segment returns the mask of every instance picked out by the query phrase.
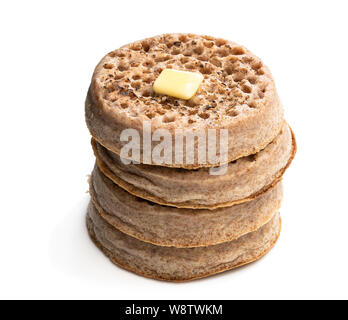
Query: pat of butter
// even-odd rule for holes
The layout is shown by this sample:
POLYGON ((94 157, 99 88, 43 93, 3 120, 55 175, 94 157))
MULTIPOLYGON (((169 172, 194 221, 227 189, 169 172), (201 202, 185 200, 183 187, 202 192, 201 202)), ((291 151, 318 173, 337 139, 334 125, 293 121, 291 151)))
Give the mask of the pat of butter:
POLYGON ((196 93, 203 79, 204 78, 202 74, 198 73, 189 72, 170 69, 164 69, 156 80, 153 87, 154 91, 159 94, 163 94, 171 96, 178 98, 187 100, 193 97, 196 93))

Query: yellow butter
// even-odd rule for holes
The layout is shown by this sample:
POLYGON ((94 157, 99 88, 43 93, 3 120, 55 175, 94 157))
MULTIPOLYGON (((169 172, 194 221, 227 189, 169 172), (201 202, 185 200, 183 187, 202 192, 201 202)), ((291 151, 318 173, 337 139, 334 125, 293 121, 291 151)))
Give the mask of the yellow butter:
POLYGON ((153 86, 154 91, 159 94, 163 94, 178 98, 187 100, 193 97, 196 93, 203 79, 204 78, 202 74, 198 73, 189 72, 170 69, 164 69, 156 80, 153 86))

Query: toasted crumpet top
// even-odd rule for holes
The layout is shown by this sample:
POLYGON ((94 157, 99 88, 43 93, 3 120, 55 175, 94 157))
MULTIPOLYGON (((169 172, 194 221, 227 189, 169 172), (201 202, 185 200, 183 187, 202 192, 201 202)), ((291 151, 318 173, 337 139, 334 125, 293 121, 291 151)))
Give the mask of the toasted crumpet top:
POLYGON ((244 47, 233 42, 208 36, 201 36, 190 34, 165 34, 126 45, 106 55, 95 69, 86 105, 86 114, 87 124, 93 136, 107 148, 119 154, 121 148, 117 141, 119 134, 118 130, 129 128, 141 129, 142 120, 151 121, 152 129, 164 128, 169 130, 180 129, 205 130, 209 128, 227 128, 235 138, 228 157, 228 161, 256 152, 266 146, 280 131, 283 114, 272 77, 268 69, 261 60, 244 47), (171 69, 198 72, 205 76, 195 96, 189 100, 179 99, 164 95, 156 94, 153 90, 154 81, 164 69, 171 69))
POLYGON ((104 58, 96 76, 96 80, 101 89, 100 93, 106 104, 119 112, 125 113, 132 117, 138 117, 146 119, 157 119, 165 124, 173 122, 177 127, 192 126, 222 125, 232 121, 239 115, 251 113, 264 104, 268 94, 274 94, 274 87, 273 82, 267 69, 260 60, 243 47, 231 42, 206 36, 184 35, 165 35, 129 44, 110 53, 104 58), (204 75, 204 80, 197 94, 189 101, 156 94, 152 90, 153 82, 165 68, 195 72, 198 71, 204 75))

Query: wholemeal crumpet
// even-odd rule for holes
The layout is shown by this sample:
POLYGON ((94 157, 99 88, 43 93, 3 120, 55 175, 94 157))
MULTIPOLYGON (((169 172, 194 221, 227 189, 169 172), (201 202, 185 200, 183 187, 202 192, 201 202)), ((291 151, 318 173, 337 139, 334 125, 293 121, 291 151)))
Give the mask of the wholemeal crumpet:
POLYGON ((264 194, 251 201, 230 207, 211 210, 182 209, 159 205, 134 196, 119 187, 102 174, 96 165, 92 173, 90 181, 90 192, 93 203, 102 218, 122 232, 140 240, 161 246, 192 247, 212 245, 233 240, 243 235, 256 230, 269 221, 280 208, 282 197, 282 187, 281 182, 264 194))
POLYGON ((295 155, 296 149, 296 142, 288 125, 285 122, 283 128, 275 139, 266 148, 255 154, 238 159, 228 164, 227 172, 223 175, 209 175, 209 168, 202 168, 194 170, 190 170, 179 168, 171 168, 160 166, 137 164, 124 164, 118 155, 108 150, 92 139, 92 144, 100 170, 114 182, 132 194, 145 199, 164 205, 185 208, 199 208, 214 209, 220 207, 225 207, 251 200, 270 189, 279 181, 295 155))
MULTIPOLYGON (((283 112, 270 71, 261 60, 245 48, 230 41, 211 37, 188 34, 166 34, 128 44, 106 55, 96 67, 88 93, 85 106, 86 121, 91 134, 98 143, 116 154, 121 155, 122 147, 127 143, 121 139, 122 130, 133 129, 139 133, 140 143, 134 151, 140 154, 139 162, 146 164, 159 164, 153 161, 151 154, 160 141, 154 139, 143 148, 146 134, 152 136, 157 129, 166 129, 171 135, 171 145, 175 145, 175 131, 179 130, 184 137, 188 131, 196 135, 208 135, 210 129, 215 129, 217 137, 216 152, 221 160, 219 164, 226 163, 258 152, 266 147, 279 133, 283 125, 283 112), (164 69, 170 69, 202 74, 204 78, 195 95, 188 100, 155 93, 153 85, 164 69), (222 129, 228 132, 226 150, 220 147, 219 141, 222 129), (150 127, 144 131, 144 122, 150 122, 150 127), (150 151, 150 157, 144 154, 150 151)), ((216 162, 201 163, 198 158, 207 151, 196 143, 194 145, 194 158, 187 162, 186 139, 183 139, 183 150, 173 149, 170 160, 160 164, 168 167, 178 167, 190 169, 217 166, 216 162), (174 160, 177 153, 183 154, 183 163, 174 160)))
POLYGON ((281 222, 279 211, 283 196, 282 177, 294 158, 297 148, 295 136, 283 116, 283 110, 270 72, 261 60, 244 47, 233 42, 213 37, 188 34, 164 34, 126 45, 106 55, 95 68, 85 105, 85 119, 92 136, 91 143, 97 161, 89 179, 89 191, 91 198, 87 211, 87 228, 92 241, 117 265, 136 274, 155 279, 179 282, 206 277, 250 263, 264 256, 275 244, 280 234, 281 222))
POLYGON ((205 277, 228 270, 232 269, 259 259, 269 251, 277 240, 280 232, 281 224, 280 216, 277 212, 270 221, 257 230, 247 234, 235 240, 212 246, 191 248, 178 248, 157 246, 149 243, 140 241, 119 231, 102 219, 92 203, 89 204, 87 218, 87 225, 89 233, 92 239, 96 244, 110 259, 114 263, 121 267, 136 273, 140 275, 160 280, 179 281, 185 281, 205 277))

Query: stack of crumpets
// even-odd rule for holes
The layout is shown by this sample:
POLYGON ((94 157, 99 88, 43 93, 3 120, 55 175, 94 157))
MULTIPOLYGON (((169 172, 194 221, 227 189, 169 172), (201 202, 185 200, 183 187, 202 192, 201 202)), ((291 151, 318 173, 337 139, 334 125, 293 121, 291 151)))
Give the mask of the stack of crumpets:
POLYGON ((96 67, 88 93, 85 106, 86 122, 91 134, 96 163, 90 178, 90 202, 87 214, 87 227, 92 240, 115 264, 140 275, 161 280, 182 281, 205 277, 255 261, 267 253, 277 241, 281 226, 281 220, 278 212, 282 198, 282 177, 296 153, 296 142, 293 132, 284 119, 282 106, 269 69, 254 55, 244 47, 223 39, 189 34, 165 34, 126 45, 106 55, 96 67))

